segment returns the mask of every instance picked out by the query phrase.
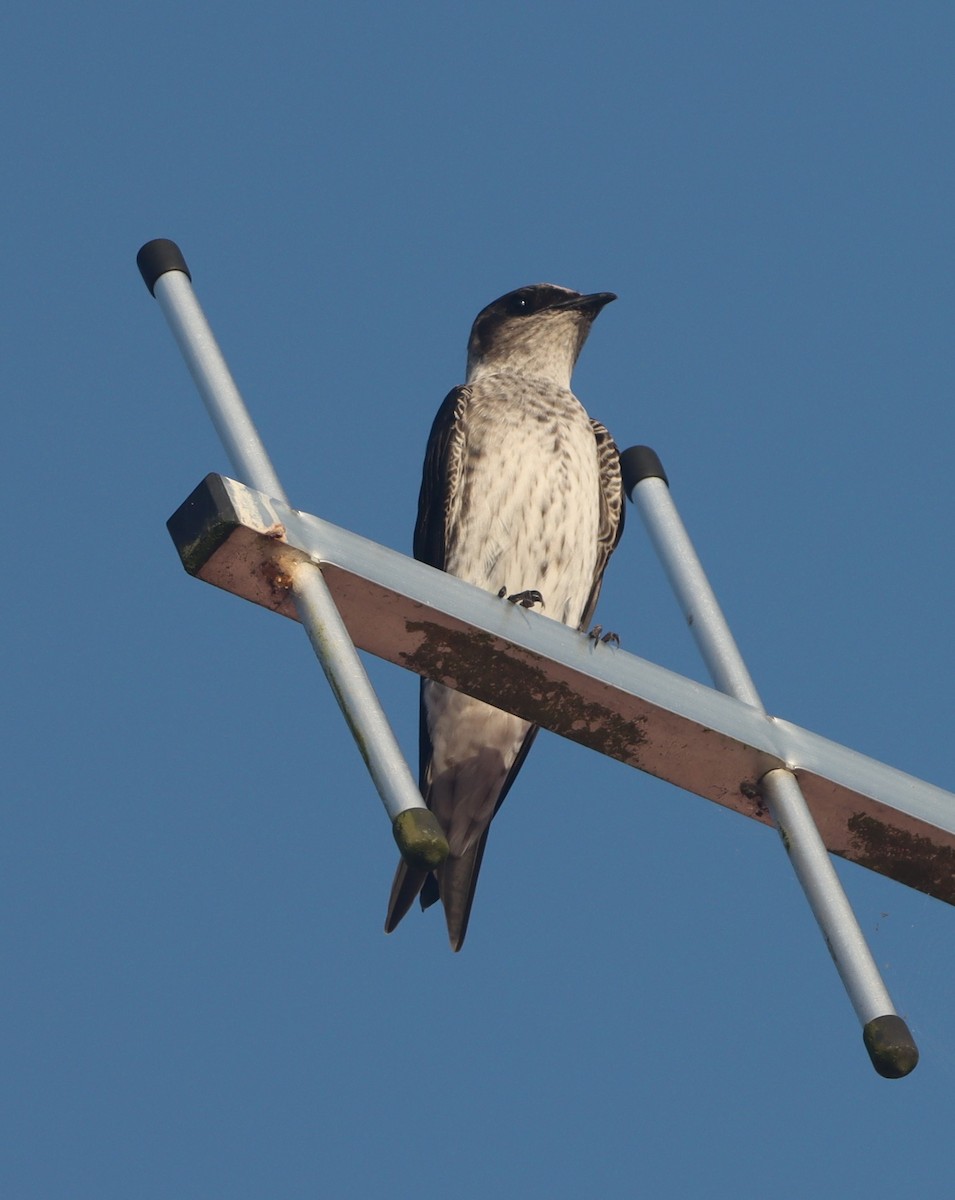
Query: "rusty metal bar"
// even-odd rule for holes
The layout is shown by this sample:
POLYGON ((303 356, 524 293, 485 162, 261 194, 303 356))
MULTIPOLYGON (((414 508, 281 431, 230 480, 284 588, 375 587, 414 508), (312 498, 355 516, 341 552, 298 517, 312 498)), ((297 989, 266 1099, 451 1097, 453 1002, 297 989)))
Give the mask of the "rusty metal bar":
POLYGON ((194 576, 294 620, 298 616, 283 583, 290 563, 317 561, 353 642, 363 650, 482 699, 764 824, 772 825, 757 783, 774 766, 794 770, 828 850, 950 904, 955 904, 955 795, 618 648, 597 644, 547 617, 507 604, 464 582, 223 477, 210 474, 169 520, 169 529, 186 569, 194 576))

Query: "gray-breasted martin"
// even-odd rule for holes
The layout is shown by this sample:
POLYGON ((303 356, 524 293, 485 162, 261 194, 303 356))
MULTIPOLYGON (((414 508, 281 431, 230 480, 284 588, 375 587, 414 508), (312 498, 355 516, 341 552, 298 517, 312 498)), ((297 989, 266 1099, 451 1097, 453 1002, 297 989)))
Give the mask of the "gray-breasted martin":
MULTIPOLYGON (((571 372, 597 313, 616 296, 611 293, 582 294, 556 285, 537 284, 508 293, 483 309, 473 323, 468 346, 467 383, 450 391, 435 418, 427 447, 414 538, 414 557, 486 590, 529 606, 538 604, 544 615, 585 630, 593 614, 606 565, 623 531, 624 509, 618 450, 606 428, 590 418, 570 389, 571 372)), ((448 837, 450 856, 433 873, 400 864, 395 877, 385 927, 391 933, 420 893, 422 909, 441 899, 453 950, 463 944, 490 823, 504 799, 536 735, 537 726, 439 684, 422 679, 420 694, 420 788, 448 837)))

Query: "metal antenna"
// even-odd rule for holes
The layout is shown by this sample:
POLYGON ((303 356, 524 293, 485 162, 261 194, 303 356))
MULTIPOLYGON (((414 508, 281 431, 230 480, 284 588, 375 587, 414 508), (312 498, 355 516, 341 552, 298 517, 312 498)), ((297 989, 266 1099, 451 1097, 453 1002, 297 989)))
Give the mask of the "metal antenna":
POLYGON ((242 483, 209 474, 167 522, 186 571, 304 625, 389 814, 400 850, 409 862, 429 870, 447 856, 448 845, 433 815, 425 808, 356 651, 356 646, 764 823, 774 820, 861 1023, 868 1053, 879 1075, 898 1079, 915 1069, 919 1053, 904 1020, 897 1014, 825 849, 955 905, 955 796, 766 712, 673 503, 663 469, 653 450, 635 446, 621 456, 627 491, 638 505, 717 687, 716 691, 618 649, 604 647, 553 620, 500 602, 478 588, 291 507, 196 300, 185 260, 175 243, 156 239, 139 250, 138 263, 147 287, 159 301, 242 483))
MULTIPOLYGON (((919 1053, 906 1023, 896 1012, 793 772, 776 767, 759 778, 757 787, 773 819, 862 1026, 864 1042, 877 1073, 896 1079, 915 1069, 919 1053)), ((626 489, 639 511, 717 689, 765 713, 765 709, 674 504, 665 472, 656 453, 647 446, 634 446, 620 455, 626 489)))
MULTIPOLYGON (((392 822, 393 834, 404 858, 413 865, 431 869, 447 857, 448 843, 434 815, 426 808, 353 643, 316 563, 289 556, 284 572, 274 575, 276 587, 290 590, 295 607, 392 822)), ((190 273, 178 245, 166 239, 156 239, 141 247, 136 260, 147 288, 157 299, 202 396, 210 416, 240 480, 275 499, 287 503, 287 497, 193 291, 190 273)), ((285 536, 281 526, 272 532, 278 542, 285 536)))

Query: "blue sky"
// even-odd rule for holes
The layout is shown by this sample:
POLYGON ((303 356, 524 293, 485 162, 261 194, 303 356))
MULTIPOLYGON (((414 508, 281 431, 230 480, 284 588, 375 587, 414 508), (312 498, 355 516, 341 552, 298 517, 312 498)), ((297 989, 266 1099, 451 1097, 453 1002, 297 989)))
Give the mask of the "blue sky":
MULTIPOLYGON (((0 1189, 5 1197, 257 1197, 898 1196, 945 1187, 955 1079, 951 908, 846 863, 838 868, 894 998, 919 1040, 923 1062, 909 1079, 887 1083, 871 1071, 855 1018, 775 836, 755 824, 552 736, 541 736, 492 833, 466 948, 452 956, 437 913, 413 913, 391 938, 381 932, 395 852, 386 819, 300 629, 185 576, 164 522, 207 471, 229 469, 160 315, 134 267, 137 248, 152 237, 174 237, 293 503, 398 549, 409 549, 424 443, 440 399, 463 376, 466 335, 475 312, 509 288, 540 280, 621 296, 598 320, 575 377, 576 392, 623 444, 653 445, 769 710, 950 789, 953 569, 953 73, 955 10, 948 3, 784 3, 124 5, 14 4, 3 40, 6 448, 8 767, 0 842, 0 951, 3 960, 0 1189)), ((706 677, 633 510, 598 613, 633 652, 698 679, 706 677)), ((416 680, 375 661, 369 668, 409 757, 416 748, 416 680)))

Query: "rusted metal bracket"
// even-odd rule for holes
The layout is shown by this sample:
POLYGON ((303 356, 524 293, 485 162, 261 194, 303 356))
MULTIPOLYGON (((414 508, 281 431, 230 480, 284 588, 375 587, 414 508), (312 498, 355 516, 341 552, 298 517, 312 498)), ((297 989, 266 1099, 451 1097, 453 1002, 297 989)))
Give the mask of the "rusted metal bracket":
POLYGON ((355 644, 379 657, 463 691, 767 825, 771 823, 756 785, 769 771, 782 767, 794 772, 828 850, 950 904, 955 904, 955 795, 615 647, 598 643, 540 614, 504 602, 468 584, 222 476, 209 475, 169 520, 170 531, 188 573, 290 618, 296 618, 288 583, 301 562, 317 563, 355 644))

